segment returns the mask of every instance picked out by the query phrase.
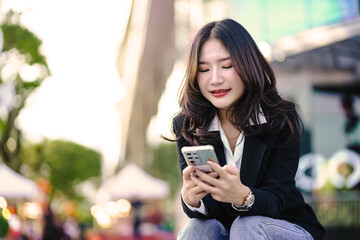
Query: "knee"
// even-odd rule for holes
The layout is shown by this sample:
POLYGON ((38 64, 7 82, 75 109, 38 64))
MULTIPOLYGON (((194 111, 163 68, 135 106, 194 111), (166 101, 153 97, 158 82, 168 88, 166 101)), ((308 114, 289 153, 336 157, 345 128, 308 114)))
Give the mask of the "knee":
POLYGON ((227 236, 227 232, 225 228, 221 223, 214 219, 204 220, 199 219, 195 218, 191 218, 180 231, 178 234, 177 239, 212 239, 216 236, 220 236, 219 237, 214 239, 217 239, 222 239, 221 236, 227 236))
POLYGON ((192 233, 196 233, 199 229, 201 229, 203 224, 202 221, 202 220, 196 218, 192 218, 190 219, 189 219, 180 231, 178 235, 188 234, 192 233))
POLYGON ((231 227, 230 231, 230 235, 232 236, 236 236, 242 233, 243 232, 258 232, 262 231, 263 219, 262 217, 256 216, 247 216, 245 217, 237 217, 234 221, 231 227))

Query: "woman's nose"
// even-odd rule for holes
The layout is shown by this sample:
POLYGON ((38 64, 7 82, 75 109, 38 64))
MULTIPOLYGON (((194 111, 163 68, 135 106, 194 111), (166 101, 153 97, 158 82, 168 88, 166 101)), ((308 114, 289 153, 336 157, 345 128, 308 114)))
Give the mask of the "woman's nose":
POLYGON ((215 69, 212 71, 211 80, 211 84, 218 84, 223 83, 223 77, 221 75, 219 70, 215 69))

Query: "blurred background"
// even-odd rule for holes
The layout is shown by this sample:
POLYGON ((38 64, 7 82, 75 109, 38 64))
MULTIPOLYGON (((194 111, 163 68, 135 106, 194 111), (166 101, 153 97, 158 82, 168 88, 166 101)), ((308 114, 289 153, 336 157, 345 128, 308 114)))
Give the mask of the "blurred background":
POLYGON ((196 32, 209 21, 231 18, 241 23, 252 35, 263 53, 271 63, 277 75, 279 92, 285 98, 298 102, 305 129, 301 144, 301 155, 296 181, 307 202, 312 205, 327 232, 326 239, 360 239, 360 132, 359 125, 360 101, 360 0, 259 0, 255 1, 235 0, 125 0, 121 1, 69 0, 56 1, 36 0, 0 0, 0 239, 173 239, 188 218, 182 212, 179 198, 181 181, 175 144, 161 140, 160 135, 171 138, 171 117, 178 112, 177 93, 183 79, 189 45, 196 32))

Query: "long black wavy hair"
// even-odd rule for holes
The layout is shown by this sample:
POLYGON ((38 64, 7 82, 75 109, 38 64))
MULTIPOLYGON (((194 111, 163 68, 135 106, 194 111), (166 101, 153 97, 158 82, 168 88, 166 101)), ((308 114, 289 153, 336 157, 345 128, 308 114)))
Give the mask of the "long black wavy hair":
POLYGON ((242 25, 231 19, 223 19, 225 20, 211 22, 202 27, 195 37, 192 43, 188 60, 186 72, 182 86, 179 93, 179 101, 181 112, 178 117, 182 115, 183 119, 182 125, 177 135, 178 139, 182 137, 192 144, 197 145, 211 143, 213 132, 207 131, 209 125, 217 112, 217 108, 212 105, 201 93, 196 78, 198 71, 198 65, 201 48, 206 41, 212 38, 219 40, 226 47, 230 54, 231 61, 234 67, 244 84, 245 88, 244 94, 229 109, 227 113, 228 119, 246 136, 256 136, 266 134, 276 134, 280 132, 284 133, 288 143, 299 141, 302 131, 302 123, 296 109, 296 105, 289 101, 282 99, 277 92, 275 75, 270 65, 260 51, 252 37, 242 25), (259 115, 262 111, 267 121, 267 124, 260 124, 259 119, 259 115))

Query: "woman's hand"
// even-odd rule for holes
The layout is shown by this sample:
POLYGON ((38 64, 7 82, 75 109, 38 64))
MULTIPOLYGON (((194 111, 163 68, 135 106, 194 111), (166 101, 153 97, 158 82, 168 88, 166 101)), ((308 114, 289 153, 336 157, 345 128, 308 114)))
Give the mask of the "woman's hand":
POLYGON ((216 172, 219 178, 214 178, 203 172, 199 170, 195 170, 196 177, 192 177, 193 183, 197 185, 197 189, 202 189, 196 191, 210 193, 215 200, 223 202, 232 203, 238 205, 242 205, 247 195, 249 194, 250 190, 247 186, 243 185, 240 180, 240 174, 239 170, 235 167, 227 165, 223 167, 211 161, 208 161, 208 164, 214 172, 216 172))
MULTIPOLYGON (((197 183, 196 182, 199 182, 204 181, 200 178, 197 178, 196 181, 195 183, 194 178, 196 178, 195 173, 195 167, 193 166, 187 166, 183 171, 183 186, 181 190, 182 199, 186 202, 185 203, 193 207, 199 207, 200 205, 200 200, 205 197, 208 193, 209 192, 204 191, 203 188, 199 187, 197 183)), ((206 173, 202 173, 205 175, 209 178, 215 178, 217 175, 217 173, 213 172, 208 174, 206 173)))

